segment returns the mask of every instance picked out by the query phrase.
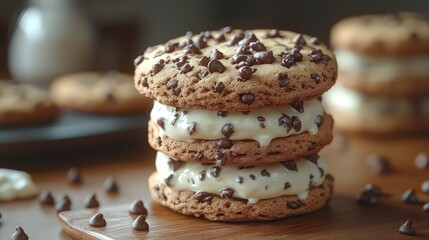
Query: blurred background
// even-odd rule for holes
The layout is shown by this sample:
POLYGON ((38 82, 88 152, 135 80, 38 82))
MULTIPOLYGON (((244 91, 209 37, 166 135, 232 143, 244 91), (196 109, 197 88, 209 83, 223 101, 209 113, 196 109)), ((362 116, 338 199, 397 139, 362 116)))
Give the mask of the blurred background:
MULTIPOLYGON (((408 1, 402 0, 395 0, 375 1, 371 0, 351 1, 336 0, 322 1, 311 1, 307 0, 295 1, 261 1, 239 0, 235 1, 221 0, 211 1, 189 0, 176 1, 156 0, 141 1, 133 0, 36 0, 0 0, 0 78, 10 76, 10 70, 8 66, 8 52, 10 41, 17 26, 18 17, 23 9, 32 5, 42 8, 45 14, 61 11, 74 14, 79 13, 80 17, 74 19, 82 19, 90 25, 91 42, 95 44, 91 48, 94 59, 87 68, 103 70, 114 68, 124 72, 133 73, 132 60, 148 46, 167 41, 169 39, 183 34, 187 31, 198 33, 205 30, 215 30, 227 25, 237 28, 275 28, 292 30, 318 36, 327 44, 330 29, 334 23, 343 18, 348 16, 372 13, 382 13, 402 11, 412 11, 429 13, 429 1, 421 0, 408 1)), ((64 28, 71 27, 75 23, 63 22, 64 28)))

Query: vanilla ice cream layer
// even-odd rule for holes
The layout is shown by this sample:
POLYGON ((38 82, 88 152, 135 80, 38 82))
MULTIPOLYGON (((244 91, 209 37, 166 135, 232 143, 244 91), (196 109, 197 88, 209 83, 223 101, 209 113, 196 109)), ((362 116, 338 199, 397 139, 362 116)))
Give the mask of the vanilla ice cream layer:
POLYGON ((397 58, 380 57, 364 55, 343 49, 337 49, 335 52, 340 72, 365 73, 376 75, 381 81, 388 81, 395 78, 399 75, 410 74, 414 76, 419 76, 426 77, 429 81, 429 56, 427 55, 397 58))
POLYGON ((215 194, 222 196, 222 192, 227 189, 233 193, 231 197, 246 199, 252 204, 256 203, 261 199, 267 199, 287 195, 295 195, 302 200, 306 199, 310 190, 315 187, 322 185, 327 171, 327 164, 321 158, 311 161, 304 158, 261 166, 247 167, 225 166, 216 167, 218 166, 189 162, 183 162, 172 158, 158 151, 156 159, 156 167, 160 181, 164 182, 176 191, 182 191, 205 192, 215 194))
POLYGON ((308 132, 313 135, 318 134, 318 127, 314 120, 323 115, 324 111, 321 103, 317 98, 309 101, 304 101, 303 106, 304 111, 300 113, 292 107, 288 105, 284 106, 277 106, 253 110, 248 112, 222 112, 199 109, 176 108, 165 105, 155 101, 151 114, 151 119, 159 124, 159 120, 162 119, 162 127, 160 126, 161 136, 180 141, 192 142, 196 140, 213 140, 225 138, 225 134, 221 133, 226 123, 233 127, 233 133, 228 138, 232 140, 253 140, 258 141, 261 146, 268 146, 273 138, 284 137, 304 132, 308 132), (295 121, 299 121, 300 128, 288 127, 281 123, 281 119, 289 118, 295 121))

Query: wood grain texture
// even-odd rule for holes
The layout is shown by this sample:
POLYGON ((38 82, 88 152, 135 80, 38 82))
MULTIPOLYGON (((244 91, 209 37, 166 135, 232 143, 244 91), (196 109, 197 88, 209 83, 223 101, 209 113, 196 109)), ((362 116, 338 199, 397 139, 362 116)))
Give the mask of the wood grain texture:
MULTIPOLYGON (((151 229, 142 239, 287 239, 429 239, 429 215, 422 211, 423 202, 429 202, 429 195, 422 193, 420 187, 422 182, 429 179, 429 169, 424 170, 416 169, 413 160, 419 151, 429 151, 429 136, 380 138, 352 135, 349 139, 346 149, 340 150, 335 147, 335 142, 322 151, 321 155, 330 165, 329 172, 335 176, 334 195, 328 207, 311 214, 275 221, 259 223, 244 223, 236 224, 212 222, 202 219, 180 215, 152 202, 148 196, 147 178, 154 169, 154 153, 147 148, 147 143, 142 143, 142 148, 129 154, 115 154, 109 149, 98 149, 103 155, 73 156, 69 157, 58 155, 46 160, 34 158, 27 162, 15 164, 14 168, 26 170, 31 173, 35 181, 42 190, 51 190, 55 197, 59 197, 65 192, 71 197, 73 210, 83 209, 83 200, 89 193, 96 192, 101 205, 101 212, 104 207, 130 204, 134 199, 142 199, 149 211, 148 222, 151 229), (379 184, 385 194, 377 206, 359 206, 354 198, 367 183, 379 184), (375 175, 370 172, 365 158, 372 153, 382 154, 389 158, 394 168, 393 172, 381 175, 375 175), (76 166, 80 169, 84 183, 80 186, 72 186, 67 183, 65 176, 69 166, 76 166), (103 182, 111 174, 117 178, 120 189, 119 195, 105 194, 101 188, 103 182), (403 203, 400 199, 403 192, 410 187, 416 189, 421 203, 413 205, 403 203), (407 219, 411 219, 417 234, 414 238, 399 234, 398 229, 407 219)), ((36 199, 0 203, 0 211, 2 215, 0 222, 0 239, 10 239, 16 225, 22 226, 31 239, 53 239, 68 240, 72 239, 61 227, 53 207, 41 207, 36 199)), ((122 214, 128 214, 125 210, 122 214)))

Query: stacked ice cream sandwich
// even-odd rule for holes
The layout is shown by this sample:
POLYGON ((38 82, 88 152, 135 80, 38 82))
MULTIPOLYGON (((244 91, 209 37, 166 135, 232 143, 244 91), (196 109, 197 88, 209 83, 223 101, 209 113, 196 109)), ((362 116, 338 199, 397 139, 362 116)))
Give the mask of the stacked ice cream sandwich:
POLYGON ((149 123, 149 143, 157 151, 156 170, 149 179, 150 190, 153 200, 177 212, 217 221, 248 221, 277 219, 312 212, 325 206, 332 194, 333 177, 327 173, 327 164, 317 154, 323 147, 331 142, 333 119, 324 112, 320 96, 334 84, 337 76, 337 65, 333 53, 315 37, 279 30, 237 30, 227 27, 217 31, 209 31, 196 35, 190 34, 171 40, 163 45, 154 46, 136 59, 135 86, 143 94, 155 100, 149 123))

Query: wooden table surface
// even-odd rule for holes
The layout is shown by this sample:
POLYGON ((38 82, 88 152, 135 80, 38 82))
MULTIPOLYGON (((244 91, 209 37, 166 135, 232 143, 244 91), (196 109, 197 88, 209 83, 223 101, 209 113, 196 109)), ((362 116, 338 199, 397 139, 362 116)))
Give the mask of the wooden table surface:
MULTIPOLYGON (((10 158, 6 166, 28 171, 41 190, 50 190, 56 198, 66 193, 71 197, 73 209, 83 209, 83 198, 95 191, 102 206, 111 206, 130 203, 136 199, 142 199, 148 208, 151 231, 147 235, 147 239, 191 238, 198 239, 253 239, 264 238, 283 239, 287 238, 304 239, 429 239, 429 214, 422 213, 422 204, 409 205, 401 202, 400 197, 407 188, 415 188, 422 203, 429 201, 429 196, 420 191, 421 183, 429 178, 429 169, 423 170, 414 168, 414 159, 417 153, 423 150, 429 152, 429 136, 376 138, 365 136, 355 136, 349 135, 346 149, 339 149, 332 144, 320 153, 330 164, 330 171, 335 177, 334 196, 329 206, 317 212, 308 215, 270 222, 233 224, 212 222, 198 218, 182 216, 151 202, 148 192, 147 178, 154 169, 154 152, 142 141, 141 147, 127 148, 130 143, 124 142, 118 143, 117 148, 108 147, 87 153, 69 155, 56 153, 52 156, 35 157, 17 162, 10 158), (381 198, 378 206, 359 206, 354 198, 367 183, 379 184, 386 196, 381 198), (371 173, 365 158, 372 153, 379 153, 389 158, 394 169, 392 173, 377 175, 371 173), (121 192, 116 196, 111 196, 104 193, 101 187, 103 182, 110 175, 116 176, 121 192), (80 169, 84 183, 80 186, 72 186, 66 182, 66 172, 73 165, 80 169), (399 234, 398 227, 408 219, 412 219, 418 235, 411 237, 399 234)), ((16 225, 22 226, 31 239, 72 239, 63 232, 53 208, 40 206, 37 199, 0 203, 0 239, 10 239, 16 225)), ((5 166, 0 159, 0 165, 5 166)))

